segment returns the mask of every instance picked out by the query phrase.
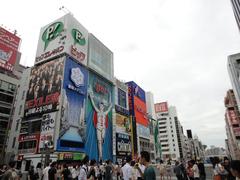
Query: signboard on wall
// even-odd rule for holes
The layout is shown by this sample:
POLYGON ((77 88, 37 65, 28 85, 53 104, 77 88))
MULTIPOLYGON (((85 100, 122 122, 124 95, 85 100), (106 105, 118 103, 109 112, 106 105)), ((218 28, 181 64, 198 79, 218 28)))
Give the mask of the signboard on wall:
POLYGON ((102 43, 94 36, 91 34, 89 34, 89 59, 88 66, 95 71, 110 81, 113 81, 113 53, 102 43))
POLYGON ((86 125, 84 117, 85 117, 85 106, 87 94, 87 88, 88 74, 86 68, 72 60, 71 58, 67 58, 65 63, 64 80, 63 88, 61 114, 62 114, 61 118, 60 127, 59 137, 57 147, 58 150, 65 151, 83 151, 84 149, 86 130, 86 125))
POLYGON ((87 112, 86 116, 87 128, 86 135, 87 139, 86 140, 86 153, 88 153, 90 159, 102 160, 111 159, 113 158, 112 151, 113 150, 112 145, 112 110, 113 106, 112 95, 112 84, 111 84, 94 73, 89 73, 88 93, 87 112))
POLYGON ((120 133, 131 133, 131 123, 129 117, 122 115, 121 115, 117 113, 116 114, 116 131, 120 133))
POLYGON ((19 47, 20 42, 20 38, 15 35, 12 33, 1 27, 0 28, 0 68, 2 68, 8 71, 13 71, 14 66, 16 62, 18 49, 19 47))
POLYGON ((131 155, 131 143, 130 136, 125 134, 119 133, 117 133, 116 136, 116 147, 117 145, 116 151, 116 155, 119 156, 124 156, 131 155))
POLYGON ((52 113, 44 114, 42 118, 41 125, 41 131, 40 136, 39 149, 40 151, 44 149, 45 145, 46 142, 50 142, 53 143, 54 141, 54 132, 56 117, 56 113, 54 112, 52 113))
POLYGON ((88 31, 70 14, 66 14, 66 15, 47 25, 42 28, 41 29, 38 43, 37 52, 35 60, 35 64, 41 63, 45 61, 53 58, 65 53, 71 56, 76 60, 82 64, 87 65, 87 61, 88 39, 88 31))
POLYGON ((167 102, 160 102, 162 103, 158 103, 154 104, 155 110, 156 113, 163 112, 168 112, 168 106, 167 102))
POLYGON ((149 127, 146 127, 142 125, 137 123, 137 132, 138 136, 143 137, 149 139, 150 137, 150 131, 149 127))
POLYGON ((135 96, 134 97, 134 109, 135 113, 134 113, 136 118, 136 122, 140 124, 145 126, 146 128, 149 124, 149 121, 147 117, 146 110, 146 106, 145 102, 144 102, 139 98, 135 96))
POLYGON ((59 99, 61 91, 62 84, 63 68, 63 58, 58 58, 58 59, 43 64, 38 66, 34 66, 31 70, 29 85, 29 88, 27 94, 25 108, 25 114, 24 112, 25 117, 33 115, 42 114, 58 110, 59 106, 59 99))

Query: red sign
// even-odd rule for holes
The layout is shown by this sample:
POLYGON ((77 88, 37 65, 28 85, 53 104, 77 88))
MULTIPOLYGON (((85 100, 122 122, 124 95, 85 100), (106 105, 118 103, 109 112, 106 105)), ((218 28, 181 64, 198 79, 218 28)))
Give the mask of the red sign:
POLYGON ((40 135, 38 134, 34 134, 32 135, 20 135, 19 138, 19 142, 26 141, 37 140, 38 142, 40 135))
POLYGON ((10 32, 6 30, 1 27, 0 28, 0 67, 9 71, 13 71, 13 68, 15 64, 17 56, 17 53, 20 41, 20 38, 10 32))
POLYGON ((154 105, 155 107, 155 111, 156 113, 161 112, 168 112, 168 106, 167 102, 160 102, 162 103, 158 103, 154 105))
POLYGON ((229 110, 228 113, 228 118, 230 123, 233 124, 238 124, 239 123, 238 119, 234 110, 229 110))
POLYGON ((240 136, 240 127, 235 127, 237 128, 233 128, 234 135, 236 136, 240 136))
POLYGON ((145 102, 144 102, 139 98, 135 96, 134 97, 134 109, 136 120, 136 122, 147 127, 149 122, 147 118, 146 110, 146 106, 145 102))

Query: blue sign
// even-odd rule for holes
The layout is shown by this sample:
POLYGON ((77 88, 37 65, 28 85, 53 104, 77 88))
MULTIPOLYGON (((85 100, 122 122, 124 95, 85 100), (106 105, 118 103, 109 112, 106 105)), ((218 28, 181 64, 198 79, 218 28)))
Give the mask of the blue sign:
POLYGON ((145 93, 145 91, 139 86, 135 83, 135 82, 131 81, 126 83, 131 89, 132 96, 136 96, 140 98, 143 102, 146 102, 145 93))
POLYGON ((58 142, 57 145, 57 150, 64 151, 78 151, 85 152, 86 127, 86 123, 84 118, 85 116, 85 107, 87 94, 87 90, 88 72, 83 66, 73 61, 70 57, 66 59, 65 64, 64 79, 63 86, 61 114, 61 122, 58 142))

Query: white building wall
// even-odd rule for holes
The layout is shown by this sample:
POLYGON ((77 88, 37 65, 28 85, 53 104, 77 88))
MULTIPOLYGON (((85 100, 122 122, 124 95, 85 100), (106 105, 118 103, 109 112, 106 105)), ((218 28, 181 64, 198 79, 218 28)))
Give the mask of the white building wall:
POLYGON ((13 119, 10 130, 9 135, 9 137, 7 145, 7 152, 6 150, 7 155, 6 159, 9 160, 11 156, 16 155, 17 155, 18 151, 18 137, 20 132, 21 126, 21 121, 24 114, 25 99, 26 99, 27 92, 29 85, 29 80, 31 69, 30 67, 23 72, 22 77, 20 81, 20 86, 18 89, 14 106, 15 106, 15 110, 13 114, 13 119))

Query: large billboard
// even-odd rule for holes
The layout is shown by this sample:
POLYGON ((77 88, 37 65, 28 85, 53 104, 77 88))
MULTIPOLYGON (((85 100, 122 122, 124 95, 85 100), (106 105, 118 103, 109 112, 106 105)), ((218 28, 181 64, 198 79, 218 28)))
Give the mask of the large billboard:
POLYGON ((136 118, 136 122, 140 124, 146 126, 144 127, 148 127, 149 123, 149 121, 147 117, 146 104, 146 103, 141 100, 141 99, 136 96, 134 96, 134 113, 136 118))
POLYGON ((160 102, 162 103, 158 103, 154 104, 156 114, 157 113, 158 113, 161 112, 159 113, 168 112, 168 106, 167 102, 160 102))
POLYGON ((113 106, 112 95, 112 85, 95 74, 91 73, 89 75, 88 94, 89 94, 88 98, 87 109, 86 119, 87 123, 86 146, 86 151, 91 159, 102 160, 112 159, 112 149, 113 151, 112 142, 112 110, 113 106))
POLYGON ((116 113, 116 131, 120 133, 127 133, 127 134, 131 133, 131 123, 129 117, 116 113))
POLYGON ((40 35, 38 43, 37 52, 35 60, 35 64, 41 63, 45 61, 53 58, 65 53, 71 56, 76 60, 82 64, 87 65, 87 61, 88 39, 88 31, 70 14, 66 14, 66 15, 47 25, 41 28, 40 35))
POLYGON ((68 58, 65 63, 64 80, 63 87, 62 102, 61 115, 62 113, 61 119, 59 137, 57 146, 57 150, 64 151, 84 151, 85 145, 86 124, 84 119, 85 115, 85 105, 87 94, 87 89, 88 73, 86 69, 81 65, 77 63, 70 58, 68 58))
POLYGON ((0 67, 4 69, 9 71, 13 71, 14 66, 16 62, 18 49, 20 41, 20 38, 8 31, 1 27, 0 28, 0 67))
POLYGON ((113 81, 113 53, 103 44, 95 37, 91 34, 89 34, 89 57, 88 66, 95 71, 107 79, 111 81, 113 81))
POLYGON ((62 84, 63 68, 63 58, 59 58, 52 61, 48 62, 38 66, 34 66, 31 70, 29 85, 29 88, 27 94, 25 108, 25 114, 24 112, 25 117, 33 115, 42 114, 58 110, 59 106, 59 99, 61 91, 62 84))
POLYGON ((44 114, 42 117, 41 125, 41 129, 39 145, 39 151, 43 151, 45 148, 45 144, 46 142, 50 142, 53 143, 54 141, 54 131, 56 119, 56 112, 54 112, 52 113, 44 114))

